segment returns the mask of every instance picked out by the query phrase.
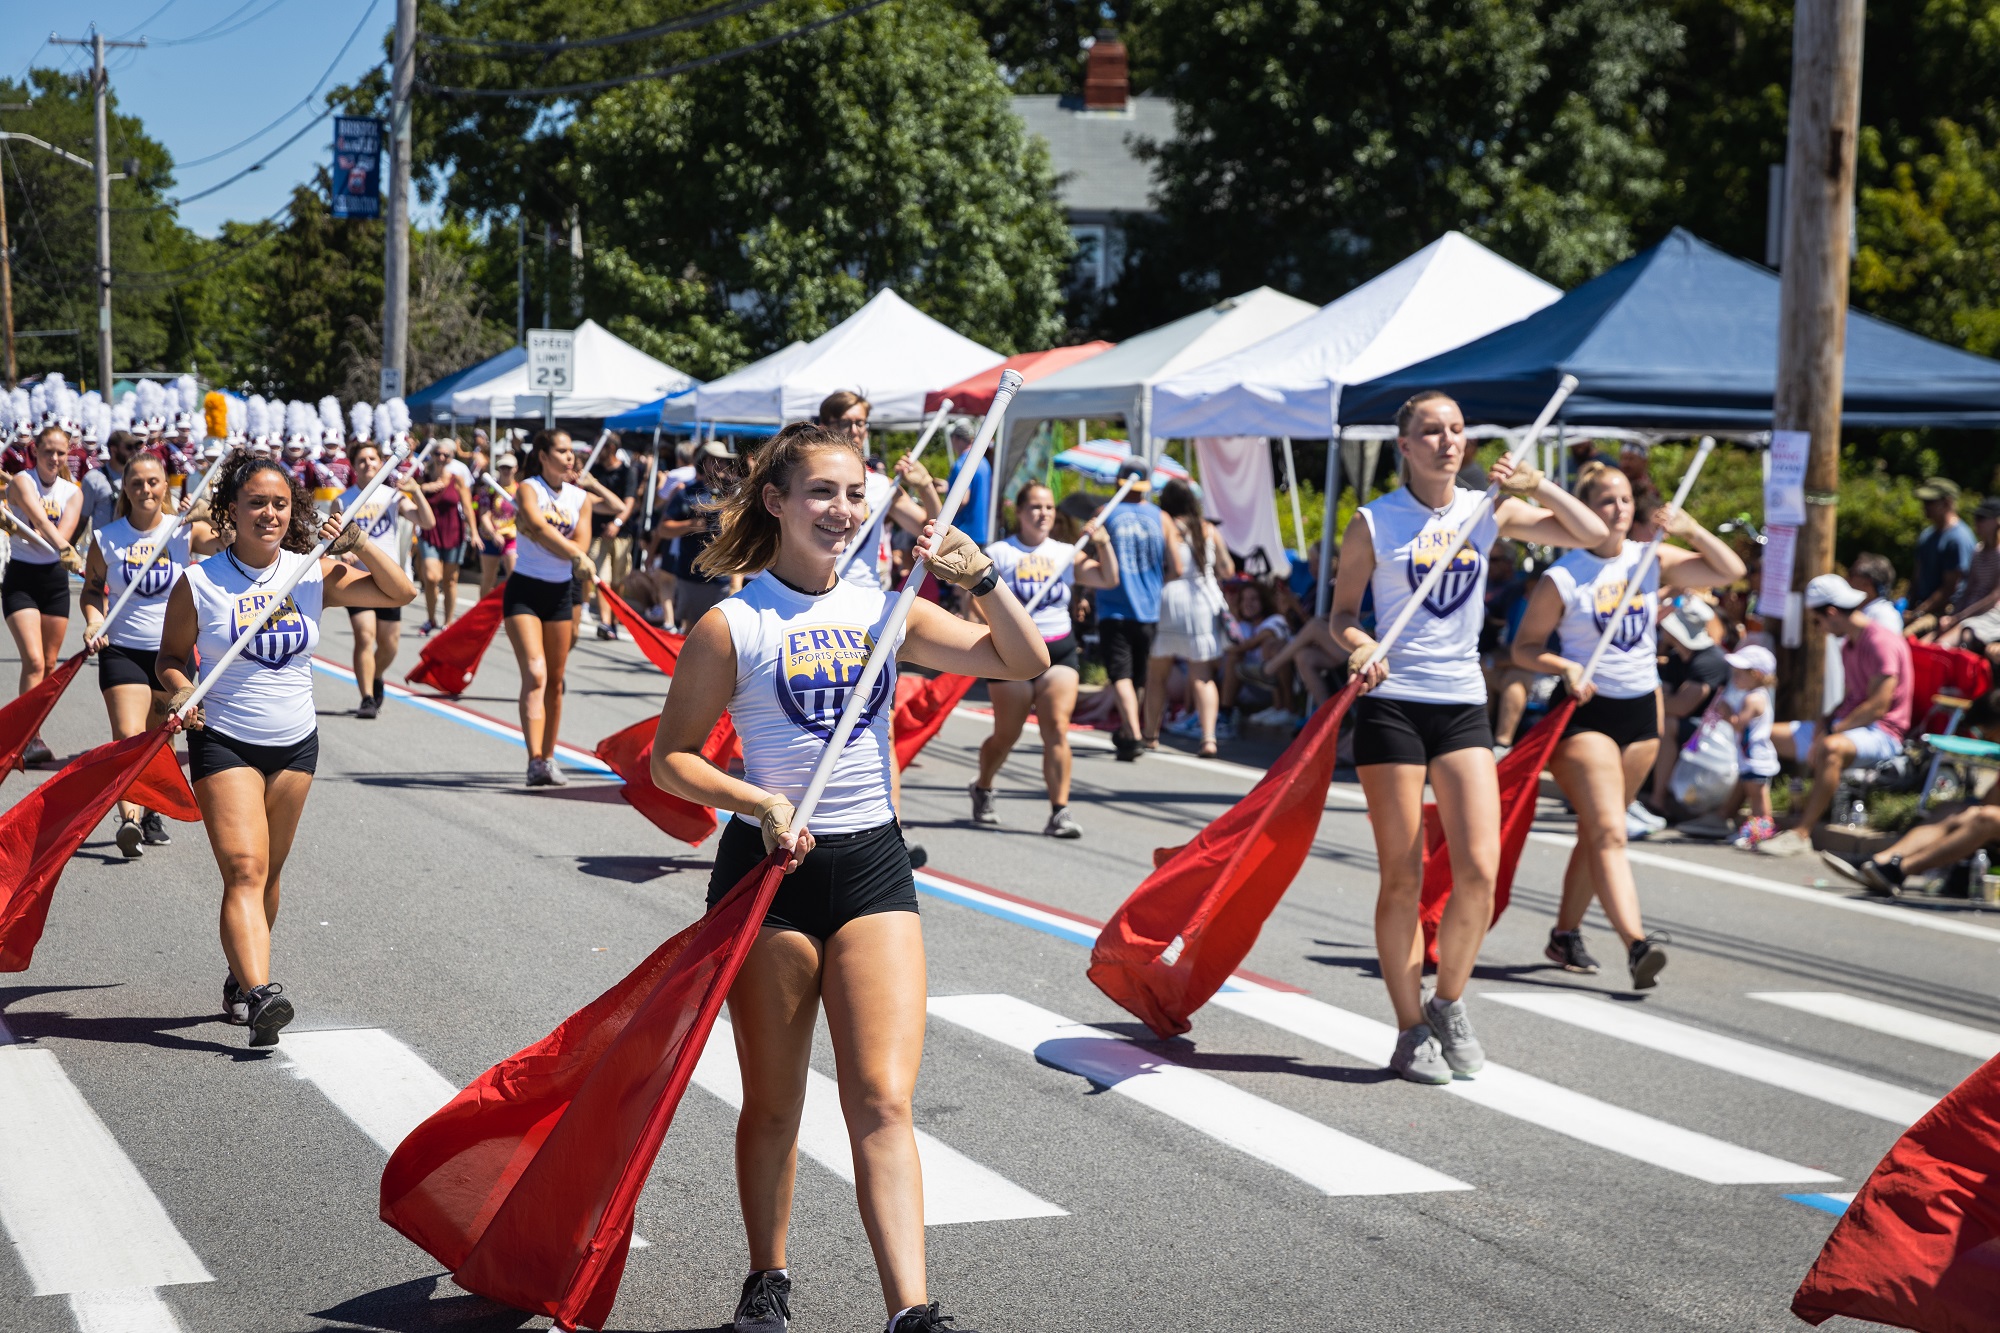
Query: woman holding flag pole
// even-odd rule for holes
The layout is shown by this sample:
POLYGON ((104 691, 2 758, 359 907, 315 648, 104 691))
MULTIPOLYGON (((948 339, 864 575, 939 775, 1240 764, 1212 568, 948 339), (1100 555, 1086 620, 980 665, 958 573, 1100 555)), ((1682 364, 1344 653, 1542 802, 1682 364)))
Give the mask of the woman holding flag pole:
MULTIPOLYGON (((922 1050, 926 1003, 922 937, 910 865, 891 801, 893 657, 941 670, 1002 680, 1031 680, 1050 665, 1043 638, 985 554, 948 523, 969 484, 970 466, 917 546, 918 570, 898 597, 842 580, 836 567, 868 515, 865 459, 854 438, 814 423, 790 425, 757 453, 749 477, 722 509, 721 532, 700 558, 711 572, 754 575, 742 591, 703 616, 688 637, 654 746, 653 781, 674 794, 732 813, 711 877, 711 907, 780 844, 790 850, 786 873, 728 998, 745 1092, 737 1142, 738 1180, 751 1254, 734 1328, 772 1333, 787 1327, 791 1283, 785 1254, 799 1126, 817 1010, 825 1003, 855 1159, 858 1199, 889 1312, 888 1333, 944 1333, 945 1321, 925 1290, 922 1180, 911 1120, 911 1099, 922 1050), (702 758, 701 747, 726 707, 743 739, 745 777, 733 778, 702 758), (986 623, 964 621, 914 596, 924 566, 973 597, 986 623)), ((1020 378, 1006 378, 974 452, 985 449, 1020 378)))
POLYGON ((1565 873, 1562 902, 1545 954, 1568 971, 1592 975, 1599 971, 1582 938, 1580 925, 1593 896, 1624 943, 1634 989, 1651 988, 1666 963, 1666 952, 1642 924, 1635 883, 1626 855, 1627 807, 1651 776, 1660 741, 1656 631, 1661 590, 1726 585, 1744 577, 1745 564, 1729 546, 1692 519, 1681 507, 1713 444, 1706 440, 1683 478, 1673 503, 1656 511, 1658 533, 1686 540, 1692 550, 1629 540, 1635 508, 1631 482, 1619 468, 1600 462, 1585 466, 1574 493, 1608 528, 1604 542, 1564 554, 1537 585, 1515 639, 1514 660, 1523 670, 1560 677, 1568 696, 1579 700, 1554 751, 1550 769, 1577 815, 1577 840, 1565 873), (1544 650, 1552 633, 1559 637, 1559 652, 1544 650))
POLYGON ((1483 1068, 1483 1051, 1472 1031, 1462 996, 1491 919, 1500 852, 1500 802, 1484 681, 1476 648, 1483 612, 1487 552, 1498 537, 1550 546, 1595 546, 1608 531, 1597 515, 1521 460, 1568 393, 1559 392, 1521 444, 1491 467, 1492 488, 1483 494, 1456 485, 1469 451, 1462 411, 1448 395, 1432 389, 1412 396, 1396 414, 1403 485, 1360 508, 1344 534, 1329 627, 1363 684, 1354 708, 1356 768, 1365 793, 1381 870, 1375 925, 1378 956, 1400 1030, 1390 1069, 1411 1082, 1443 1084, 1483 1068), (1426 1000, 1420 988, 1426 949, 1419 920, 1424 856, 1423 797, 1427 779, 1437 796, 1455 884, 1439 931, 1436 993, 1426 1000), (1382 641, 1360 628, 1362 594, 1372 590, 1382 641))
MULTIPOLYGON (((69 573, 83 571, 84 560, 71 543, 82 516, 82 492, 68 471, 69 437, 60 426, 45 427, 34 440, 33 466, 22 470, 7 481, 6 500, 16 529, 0 588, 0 607, 17 647, 20 664, 18 693, 24 695, 40 684, 60 655, 70 615, 69 573)), ((54 756, 38 734, 29 741, 20 758, 23 764, 47 763, 54 756)))
MULTIPOLYGON (((272 1046, 295 1010, 270 977, 271 931, 279 906, 281 876, 316 768, 318 741, 310 665, 323 607, 401 607, 415 599, 417 589, 392 555, 365 537, 360 527, 333 516, 318 525, 311 497, 273 459, 241 453, 223 470, 210 510, 231 536, 220 556, 188 567, 170 593, 157 660, 158 683, 173 692, 168 725, 187 729, 190 778, 224 883, 219 929, 229 969, 223 984, 224 1014, 228 1022, 251 1027, 251 1046, 272 1046), (204 666, 199 685, 189 674, 197 647, 204 666), (353 552, 359 566, 340 559, 353 552)), ((361 492, 355 508, 362 511, 394 470, 386 467, 361 492)))
MULTIPOLYGON (((367 540, 395 558, 398 518, 410 518, 420 533, 432 533, 437 519, 425 492, 412 475, 396 476, 363 507, 359 498, 384 465, 384 446, 363 439, 350 448, 349 459, 354 484, 335 500, 333 513, 360 528, 367 540)), ((361 697, 355 717, 370 720, 378 717, 385 697, 385 679, 399 648, 402 607, 349 606, 348 611, 353 640, 353 672, 361 697)))
POLYGON ((593 501, 573 480, 579 473, 571 437, 563 431, 541 431, 533 438, 514 498, 519 541, 515 567, 504 585, 502 619, 519 665, 521 726, 529 755, 526 786, 564 786, 567 780, 554 758, 561 713, 566 662, 574 641, 579 613, 578 580, 588 587, 595 574, 587 552, 593 501))
MULTIPOLYGON (((219 461, 182 500, 179 514, 167 514, 168 482, 164 463, 155 455, 141 452, 127 464, 116 501, 114 520, 93 536, 80 603, 86 619, 86 649, 97 654, 99 682, 114 740, 135 736, 166 721, 166 696, 154 674, 170 590, 196 555, 209 556, 223 548, 222 539, 207 522, 186 518, 224 464, 219 461), (106 596, 117 597, 107 613, 106 596)), ((126 859, 142 856, 142 845, 168 845, 172 840, 160 814, 121 800, 116 842, 126 859)))

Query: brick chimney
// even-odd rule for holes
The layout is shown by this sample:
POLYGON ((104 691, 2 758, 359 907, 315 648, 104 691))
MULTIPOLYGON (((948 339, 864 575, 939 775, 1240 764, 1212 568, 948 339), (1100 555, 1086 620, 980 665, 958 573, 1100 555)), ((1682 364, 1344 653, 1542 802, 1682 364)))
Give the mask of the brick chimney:
POLYGON ((1101 29, 1087 52, 1084 93, 1084 109, 1092 111, 1122 111, 1126 109, 1129 93, 1127 49, 1111 29, 1101 29))

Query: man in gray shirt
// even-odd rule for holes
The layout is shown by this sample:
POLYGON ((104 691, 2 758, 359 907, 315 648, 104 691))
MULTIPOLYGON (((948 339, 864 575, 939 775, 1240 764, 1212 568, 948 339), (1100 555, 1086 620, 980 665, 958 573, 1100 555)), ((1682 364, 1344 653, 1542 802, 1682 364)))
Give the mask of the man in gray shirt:
POLYGON ((83 517, 92 533, 98 532, 113 521, 117 496, 125 469, 141 449, 141 440, 123 429, 111 432, 106 442, 109 459, 99 468, 85 473, 80 482, 83 498, 83 517))

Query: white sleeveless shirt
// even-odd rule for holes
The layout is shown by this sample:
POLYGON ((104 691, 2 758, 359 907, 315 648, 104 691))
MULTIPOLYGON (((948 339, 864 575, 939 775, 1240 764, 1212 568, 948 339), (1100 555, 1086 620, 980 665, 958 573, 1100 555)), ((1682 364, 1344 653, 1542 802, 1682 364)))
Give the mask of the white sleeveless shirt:
POLYGON ((229 667, 203 702, 206 725, 225 736, 253 745, 287 745, 303 740, 316 730, 310 655, 319 643, 323 588, 317 557, 282 550, 273 566, 263 570, 248 569, 226 552, 190 566, 183 575, 193 596, 199 623, 197 645, 204 664, 218 663, 235 640, 269 602, 269 594, 258 590, 277 585, 302 561, 312 565, 284 604, 229 667))
POLYGON ((1071 591, 1074 584, 1075 546, 1049 538, 1033 548, 1023 543, 1017 535, 985 547, 987 553, 994 561, 1002 581, 1008 584, 1023 607, 1048 583, 1056 582, 1031 617, 1045 642, 1055 642, 1072 634, 1071 591))
MULTIPOLYGON (((1561 656, 1580 664, 1587 662, 1604 632, 1645 546, 1627 539, 1619 556, 1606 558, 1580 548, 1568 551, 1546 571, 1561 598, 1562 614, 1557 630, 1561 656)), ((1650 695, 1658 686, 1656 631, 1658 616, 1659 566, 1655 560, 1640 589, 1627 606, 1592 679, 1598 694, 1611 698, 1630 699, 1650 695)))
MULTIPOLYGON (((539 476, 526 479, 521 485, 532 488, 543 518, 559 535, 575 543, 585 492, 578 486, 565 482, 557 492, 539 476)), ((550 551, 532 538, 524 525, 521 529, 516 551, 515 574, 551 583, 568 583, 575 572, 570 562, 550 551)))
POLYGON ((391 560, 396 560, 397 542, 396 534, 402 495, 391 482, 385 482, 370 499, 364 512, 355 509, 364 488, 352 485, 337 498, 344 518, 360 527, 366 539, 388 554, 391 560))
POLYGON ((160 644, 166 605, 174 582, 191 563, 190 530, 186 522, 180 525, 162 552, 157 536, 172 519, 163 514, 152 530, 141 534, 128 519, 115 519, 94 536, 106 569, 107 613, 123 596, 127 587, 137 581, 138 588, 108 628, 108 641, 118 647, 156 651, 160 644))
MULTIPOLYGON (((816 596, 799 593, 766 571, 718 605, 727 623, 736 657, 736 682, 729 709, 743 746, 746 781, 798 804, 887 617, 893 600, 884 592, 840 580, 830 592, 816 596)), ((896 693, 897 671, 893 655, 872 690, 808 828, 818 833, 848 833, 877 828, 895 818, 890 799, 893 751, 888 730, 896 693)))
MULTIPOLYGON (((1478 654, 1478 638, 1484 615, 1488 552, 1498 535, 1497 521, 1490 509, 1452 559, 1449 569, 1388 652, 1389 678, 1372 693, 1378 697, 1412 702, 1484 704, 1488 696, 1478 654)), ((1366 504, 1360 511, 1369 525, 1376 560, 1371 583, 1378 636, 1384 634, 1483 498, 1483 492, 1456 487, 1450 505, 1440 514, 1417 500, 1405 486, 1366 504)))
POLYGON ((870 589, 882 589, 881 568, 887 557, 889 518, 885 510, 892 504, 898 488, 894 479, 883 474, 868 472, 865 479, 864 497, 869 517, 862 524, 864 531, 857 538, 865 542, 867 549, 857 552, 841 573, 841 578, 860 587, 870 589))
MULTIPOLYGON (((29 511, 10 499, 9 507, 19 520, 24 535, 12 539, 11 558, 33 565, 48 565, 58 563, 59 553, 45 543, 33 525, 29 511)), ((35 492, 42 512, 51 525, 58 528, 70 497, 81 494, 78 485, 60 476, 44 488, 38 473, 31 467, 25 473, 29 487, 35 492)))

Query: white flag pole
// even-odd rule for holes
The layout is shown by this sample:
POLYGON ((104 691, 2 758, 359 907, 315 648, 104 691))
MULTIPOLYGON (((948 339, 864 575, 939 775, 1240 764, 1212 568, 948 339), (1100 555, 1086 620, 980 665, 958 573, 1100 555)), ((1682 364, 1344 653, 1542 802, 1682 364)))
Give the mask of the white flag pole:
MULTIPOLYGON (((1496 504, 1500 491, 1499 484, 1490 485, 1476 508, 1459 529, 1447 550, 1442 553, 1366 659, 1362 669, 1366 671, 1384 659, 1395 641, 1405 629, 1417 610, 1430 596, 1473 531, 1496 504)), ((1579 385, 1575 376, 1564 374, 1557 389, 1526 434, 1509 450, 1509 457, 1518 465, 1531 454, 1535 444, 1562 405, 1579 385)))
MULTIPOLYGON (((1620 620, 1641 587, 1657 559, 1659 550, 1665 539, 1664 532, 1656 534, 1644 549, 1610 618, 1580 676, 1580 684, 1589 682, 1609 648, 1620 620)), ((1671 504, 1677 510, 1683 507, 1692 486, 1716 444, 1714 437, 1705 437, 1700 441, 1697 453, 1681 479, 1671 504)))
MULTIPOLYGON (((806 830, 829 781, 836 762, 856 726, 865 701, 893 651, 927 572, 927 561, 918 559, 892 608, 858 681, 852 686, 829 743, 817 763, 804 796, 798 805, 792 827, 796 831, 806 830)), ((1007 406, 1024 381, 1017 371, 1003 370, 993 402, 955 482, 949 490, 942 511, 933 521, 935 532, 942 534, 951 524, 969 489, 978 466, 1004 418, 1007 406)))
POLYGON ((1102 526, 1109 515, 1139 481, 1138 477, 1127 477, 1107 503, 1100 508, 1080 534, 1077 542, 1070 547, 1067 558, 1058 566, 1049 580, 1038 589, 1023 609, 1031 615, 1060 580, 1062 574, 1078 557, 1091 534, 1102 526))
MULTIPOLYGON (((154 558, 148 563, 147 572, 165 556, 170 542, 184 522, 185 516, 178 504, 172 511, 164 533, 160 536, 154 558)), ((199 481, 195 488, 186 494, 180 504, 185 505, 197 500, 208 491, 224 466, 233 456, 234 450, 225 452, 199 481)), ((136 593, 140 579, 131 579, 117 601, 106 614, 96 630, 99 635, 108 634, 111 625, 136 593)))
MULTIPOLYGON (((271 589, 264 607, 214 664, 203 662, 201 677, 190 696, 176 711, 175 716, 185 721, 219 680, 225 671, 249 646, 254 638, 285 603, 302 578, 325 554, 333 539, 321 538, 291 572, 271 589)), ((389 480, 408 454, 407 447, 378 472, 356 498, 354 513, 362 512, 377 491, 389 480)), ((420 467, 434 446, 434 441, 426 443, 414 460, 420 467)), ((354 520, 350 519, 342 527, 351 525, 354 520)))
MULTIPOLYGON (((880 510, 865 520, 853 544, 844 554, 839 565, 836 577, 844 578, 861 550, 873 544, 870 533, 879 528, 894 500, 893 491, 880 510)), ((920 461, 929 441, 938 430, 953 406, 952 400, 948 398, 943 400, 939 408, 924 429, 908 456, 920 461)))

